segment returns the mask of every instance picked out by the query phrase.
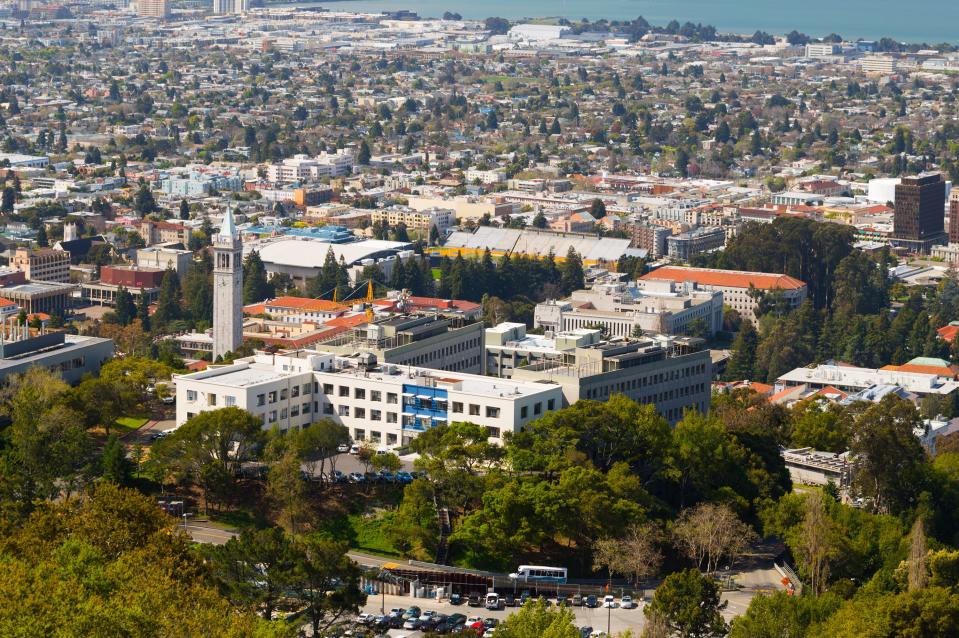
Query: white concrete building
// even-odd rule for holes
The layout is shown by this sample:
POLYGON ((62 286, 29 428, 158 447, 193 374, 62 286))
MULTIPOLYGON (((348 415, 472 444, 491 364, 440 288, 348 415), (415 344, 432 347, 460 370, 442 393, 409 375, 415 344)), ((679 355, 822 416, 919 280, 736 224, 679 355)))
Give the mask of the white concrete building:
POLYGON ((652 280, 641 280, 628 283, 615 283, 595 285, 592 289, 574 291, 568 300, 542 302, 534 309, 534 327, 540 327, 555 333, 584 328, 601 327, 608 336, 631 337, 639 331, 672 334, 684 334, 699 324, 710 335, 722 329, 724 300, 722 291, 701 289, 693 282, 679 282, 652 280))
POLYGON ((275 354, 261 353, 226 366, 213 367, 201 372, 176 376, 177 400, 176 424, 180 425, 199 412, 233 406, 247 410, 261 420, 265 428, 275 425, 282 429, 305 426, 327 417, 347 427, 353 439, 388 446, 404 445, 427 429, 448 422, 469 421, 486 427, 492 440, 501 442, 504 432, 516 432, 532 421, 563 406, 563 395, 559 385, 550 383, 520 382, 483 376, 377 363, 371 354, 347 359, 324 352, 302 350, 275 354))
POLYGON ((270 181, 285 183, 328 177, 337 177, 351 174, 354 160, 352 152, 345 150, 341 150, 331 154, 325 152, 313 157, 303 154, 298 154, 291 158, 284 159, 281 163, 270 165, 267 169, 267 177, 270 181))
POLYGON ((800 385, 816 388, 832 387, 845 392, 857 392, 878 386, 895 386, 919 397, 930 395, 947 396, 959 389, 959 382, 947 376, 890 369, 873 369, 844 365, 822 364, 817 366, 797 368, 779 377, 775 384, 776 392, 800 385))

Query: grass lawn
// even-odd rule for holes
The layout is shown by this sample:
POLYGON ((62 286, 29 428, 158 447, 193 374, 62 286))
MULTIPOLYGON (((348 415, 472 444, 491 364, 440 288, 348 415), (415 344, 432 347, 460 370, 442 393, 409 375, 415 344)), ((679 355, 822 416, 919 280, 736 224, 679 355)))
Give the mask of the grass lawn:
POLYGON ((400 555, 387 538, 385 532, 386 515, 380 515, 374 518, 356 514, 348 516, 349 523, 355 532, 355 539, 351 547, 360 551, 391 557, 399 557, 400 555))
POLYGON ((117 430, 119 435, 123 435, 136 430, 146 424, 150 420, 146 417, 132 416, 126 416, 116 419, 113 428, 117 430))

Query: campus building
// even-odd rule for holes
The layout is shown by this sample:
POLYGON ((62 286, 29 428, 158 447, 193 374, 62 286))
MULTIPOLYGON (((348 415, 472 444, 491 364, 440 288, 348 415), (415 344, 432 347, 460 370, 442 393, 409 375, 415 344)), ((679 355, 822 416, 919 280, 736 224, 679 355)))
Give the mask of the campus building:
POLYGON ((893 244, 915 252, 928 254, 933 245, 947 243, 947 236, 944 230, 944 208, 946 199, 946 184, 941 173, 935 173, 924 173, 917 176, 905 177, 895 187, 895 209, 893 239, 893 244))
POLYGON ((700 289, 696 283, 653 280, 639 280, 627 283, 596 284, 590 289, 574 291, 568 300, 557 301, 551 300, 538 304, 534 311, 534 328, 542 328, 555 333, 584 328, 600 328, 609 336, 627 337, 646 332, 673 334, 686 334, 694 330, 710 335, 722 329, 724 296, 720 291, 700 289))
POLYGON ((345 356, 361 352, 373 353, 383 363, 424 367, 439 370, 477 374, 483 374, 484 348, 484 330, 482 322, 423 315, 400 315, 363 323, 323 341, 317 346, 329 352, 345 356))
MULTIPOLYGON (((615 394, 621 394, 641 404, 653 404, 659 414, 672 423, 680 421, 687 410, 708 411, 711 397, 712 362, 708 351, 700 350, 702 340, 661 336, 632 339, 597 340, 598 335, 588 336, 582 331, 575 331, 568 336, 560 335, 554 344, 555 354, 525 365, 515 365, 510 378, 521 381, 559 384, 563 388, 564 405, 570 405, 581 399, 605 401, 615 394)), ((507 366, 501 360, 499 371, 506 372, 507 366)))
MULTIPOLYGON (((104 362, 113 357, 114 345, 112 340, 102 338, 61 333, 49 333, 36 336, 23 338, 18 333, 8 334, 3 326, 4 333, 0 338, 0 383, 5 382, 11 375, 25 373, 30 367, 37 366, 45 367, 59 374, 67 383, 78 384, 87 372, 96 375, 104 362)), ((13 326, 12 331, 19 330, 13 326)))
POLYGON ((33 281, 66 283, 70 281, 69 273, 71 260, 69 252, 48 248, 35 249, 23 248, 18 248, 12 257, 10 265, 18 270, 22 271, 27 279, 33 281))
POLYGON ((756 320, 755 311, 763 294, 775 291, 781 294, 791 309, 798 308, 807 297, 807 287, 804 282, 784 274, 738 271, 731 271, 715 269, 667 266, 656 269, 640 278, 643 280, 654 280, 671 281, 677 283, 692 282, 702 289, 722 292, 724 304, 735 310, 743 317, 752 321, 756 320))
POLYGON ((404 445, 421 433, 437 425, 458 421, 469 421, 485 427, 493 440, 501 442, 505 432, 516 432, 532 421, 563 406, 562 390, 555 384, 504 380, 475 375, 380 363, 371 353, 347 358, 320 351, 300 350, 275 354, 259 354, 235 361, 232 365, 213 367, 201 372, 176 376, 178 426, 200 412, 233 406, 247 410, 261 421, 265 428, 276 426, 282 429, 305 426, 327 417, 347 427, 352 439, 387 446, 404 445))

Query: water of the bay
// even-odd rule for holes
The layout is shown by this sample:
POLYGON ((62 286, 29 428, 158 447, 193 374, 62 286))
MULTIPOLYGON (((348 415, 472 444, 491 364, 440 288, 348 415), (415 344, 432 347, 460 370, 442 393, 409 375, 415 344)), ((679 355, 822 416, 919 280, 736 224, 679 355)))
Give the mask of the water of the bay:
MULTIPOLYGON (((423 17, 440 17, 446 11, 457 13, 470 20, 496 16, 517 20, 528 17, 562 16, 572 20, 601 18, 624 20, 642 16, 655 25, 664 25, 672 19, 710 24, 722 32, 749 33, 760 30, 775 34, 785 34, 795 29, 816 38, 836 32, 848 39, 878 39, 885 36, 901 41, 934 44, 944 42, 959 44, 959 0, 602 0, 485 0, 477 1, 455 0, 346 0, 338 2, 308 3, 336 10, 379 11, 411 10, 423 17)), ((309 6, 306 2, 297 6, 309 6)))

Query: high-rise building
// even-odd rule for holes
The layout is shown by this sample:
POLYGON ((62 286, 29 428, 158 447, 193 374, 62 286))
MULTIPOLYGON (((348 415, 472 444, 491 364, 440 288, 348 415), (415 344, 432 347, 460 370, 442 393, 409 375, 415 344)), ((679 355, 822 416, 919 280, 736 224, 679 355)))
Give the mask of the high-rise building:
POLYGON ((214 238, 214 278, 213 357, 221 356, 228 352, 235 351, 242 341, 242 246, 235 224, 232 211, 228 208, 224 216, 220 231, 214 238))
POLYGON ((948 235, 950 244, 959 244, 959 189, 954 188, 950 194, 949 207, 949 230, 948 235))
POLYGON ((229 14, 234 13, 238 14, 243 13, 249 10, 249 0, 213 0, 212 5, 213 14, 229 14))
POLYGON ((170 0, 137 0, 137 8, 139 16, 152 17, 164 19, 169 17, 171 13, 170 6, 170 0))
POLYGON ((895 188, 895 207, 893 243, 898 246, 918 252, 928 253, 933 245, 946 243, 947 238, 944 227, 944 215, 946 184, 940 172, 934 172, 904 178, 895 188))

